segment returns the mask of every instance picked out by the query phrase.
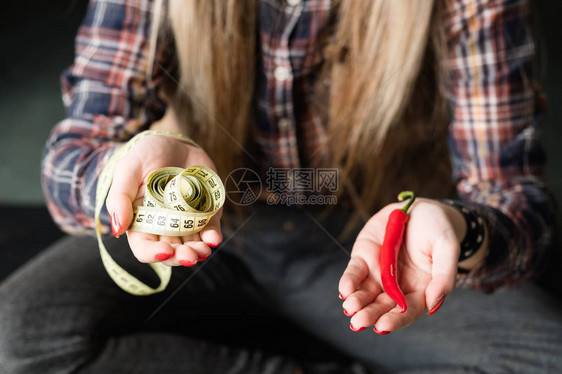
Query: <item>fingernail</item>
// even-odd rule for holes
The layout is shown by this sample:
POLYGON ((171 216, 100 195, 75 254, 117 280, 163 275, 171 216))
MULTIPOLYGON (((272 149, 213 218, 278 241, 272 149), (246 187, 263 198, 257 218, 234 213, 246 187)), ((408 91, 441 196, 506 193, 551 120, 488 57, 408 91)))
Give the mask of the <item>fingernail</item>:
POLYGON ((375 326, 373 329, 374 329, 374 332, 380 335, 385 335, 390 333, 390 331, 383 330, 381 331, 377 330, 375 326))
POLYGON ((346 300, 345 296, 344 298, 343 296, 340 292, 339 294, 339 298, 342 300, 346 300))
POLYGON ((205 260, 210 256, 206 255, 208 256, 200 257, 199 256, 198 261, 204 261, 205 260))
POLYGON ((111 217, 111 226, 113 234, 116 238, 119 238, 119 234, 120 226, 116 211, 114 212, 111 217))
POLYGON ((361 327, 356 329, 351 323, 350 325, 350 329, 355 332, 358 332, 363 330, 367 327, 361 327))
POLYGON ((182 260, 178 262, 183 266, 188 267, 193 266, 197 263, 196 261, 194 262, 185 260, 182 260))
POLYGON ((206 243, 208 247, 209 245, 209 247, 214 249, 216 248, 221 244, 219 243, 206 243))
POLYGON ((439 310, 442 305, 445 298, 445 294, 441 294, 435 301, 432 305, 427 314, 429 316, 435 313, 439 310))
POLYGON ((155 255, 155 259, 158 261, 164 261, 170 258, 173 255, 170 253, 159 253, 155 255))
POLYGON ((348 313, 346 309, 344 307, 343 311, 345 315, 349 317, 353 317, 356 313, 355 311, 353 314, 348 313))

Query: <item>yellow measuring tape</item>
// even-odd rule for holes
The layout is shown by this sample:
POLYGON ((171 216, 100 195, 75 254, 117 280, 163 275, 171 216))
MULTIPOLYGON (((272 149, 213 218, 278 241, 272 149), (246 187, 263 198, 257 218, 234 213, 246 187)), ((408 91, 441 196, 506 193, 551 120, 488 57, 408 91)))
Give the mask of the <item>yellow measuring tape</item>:
MULTIPOLYGON (((159 169, 151 173, 147 180, 143 202, 144 206, 134 207, 133 221, 128 230, 140 231, 158 235, 173 236, 181 236, 194 234, 202 230, 223 205, 225 200, 225 189, 218 175, 212 170, 203 166, 192 166, 186 169, 171 167, 159 169)), ((148 135, 161 135, 174 137, 190 145, 198 147, 191 139, 175 133, 163 131, 144 131, 133 138, 113 154, 99 176, 96 194, 95 215, 96 233, 103 264, 109 275, 117 285, 127 292, 136 295, 148 295, 163 291, 168 285, 171 275, 171 268, 159 262, 149 264, 160 280, 160 285, 156 288, 150 287, 139 280, 116 263, 108 252, 102 240, 100 215, 111 185, 116 164, 140 139, 148 135)))

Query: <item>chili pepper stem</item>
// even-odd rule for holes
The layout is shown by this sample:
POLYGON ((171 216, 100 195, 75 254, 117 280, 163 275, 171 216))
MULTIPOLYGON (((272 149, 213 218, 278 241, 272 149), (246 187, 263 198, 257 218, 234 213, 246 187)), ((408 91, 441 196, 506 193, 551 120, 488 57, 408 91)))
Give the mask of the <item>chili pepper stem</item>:
POLYGON ((405 213, 406 213, 409 208, 413 203, 415 199, 415 195, 413 191, 402 191, 398 196, 398 200, 400 201, 404 201, 405 199, 409 199, 407 203, 401 210, 405 213))

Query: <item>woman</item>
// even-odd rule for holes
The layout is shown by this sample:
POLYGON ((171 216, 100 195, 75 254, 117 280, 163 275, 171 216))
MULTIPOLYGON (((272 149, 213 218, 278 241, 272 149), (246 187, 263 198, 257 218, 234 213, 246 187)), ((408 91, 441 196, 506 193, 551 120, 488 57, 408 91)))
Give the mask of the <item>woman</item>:
MULTIPOLYGON (((58 225, 74 234, 93 232, 95 193, 99 175, 113 154, 137 133, 151 128, 190 135, 200 149, 170 136, 146 135, 117 162, 102 221, 118 237, 127 233, 127 241, 106 240, 111 254, 148 284, 155 283, 141 263, 160 263, 174 267, 171 283, 165 292, 145 297, 131 296, 116 286, 106 274, 92 237, 69 237, 48 250, 2 285, 2 362, 10 372, 112 372, 269 373, 390 371, 405 372, 560 372, 562 317, 560 304, 531 284, 507 291, 506 286, 521 285, 535 274, 551 243, 553 207, 541 177, 543 160, 535 126, 541 102, 530 75, 531 45, 527 4, 523 1, 234 1, 93 1, 77 37, 76 61, 62 77, 67 118, 54 128, 43 158, 43 183, 49 208, 58 225), (238 168, 248 168, 267 181, 268 171, 332 167, 338 174, 337 205, 326 210, 321 206, 268 204, 265 192, 250 206, 216 215, 200 233, 182 237, 159 236, 128 230, 148 175, 160 167, 202 165, 216 170, 223 179, 238 168), (356 364, 311 365, 295 351, 270 352, 259 344, 239 343, 239 336, 260 328, 259 320, 273 309, 356 364), (398 192, 412 188, 420 196, 409 210, 410 217, 398 265, 399 283, 406 296, 407 311, 402 311, 381 287, 378 256, 390 212, 404 205, 393 202, 398 192), (239 313, 248 323, 221 337, 214 325, 223 324, 239 313), (441 199, 451 197, 455 186, 458 198, 452 203, 441 199)), ((290 184, 266 192, 295 194, 290 184)))

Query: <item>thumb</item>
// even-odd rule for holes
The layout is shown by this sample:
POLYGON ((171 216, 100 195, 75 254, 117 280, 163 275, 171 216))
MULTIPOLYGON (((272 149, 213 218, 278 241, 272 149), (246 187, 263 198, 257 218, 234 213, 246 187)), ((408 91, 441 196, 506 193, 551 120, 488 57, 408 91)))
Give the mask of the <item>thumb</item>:
MULTIPOLYGON (((376 247, 375 243, 365 238, 360 235, 354 244, 349 262, 340 279, 338 287, 340 297, 344 300, 357 290, 358 290, 364 281, 368 278, 371 273, 370 270, 378 267, 378 256, 373 255, 376 247), (372 259, 374 264, 369 265, 364 259, 372 259)), ((380 293, 380 288, 377 280, 377 294, 380 293)))
POLYGON ((457 271, 457 263, 460 247, 453 230, 448 230, 435 245, 433 251, 432 278, 427 287, 425 292, 426 304, 428 311, 427 315, 432 315, 440 308, 444 301, 446 295, 450 294, 454 288, 457 271))
POLYGON ((111 226, 113 234, 117 237, 125 233, 131 222, 133 217, 133 204, 138 194, 139 187, 142 183, 140 169, 138 165, 125 164, 123 161, 118 162, 115 168, 113 179, 106 201, 106 205, 111 221, 111 226))

